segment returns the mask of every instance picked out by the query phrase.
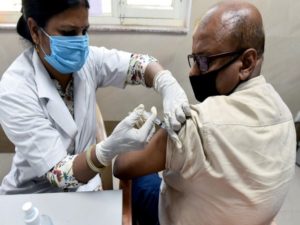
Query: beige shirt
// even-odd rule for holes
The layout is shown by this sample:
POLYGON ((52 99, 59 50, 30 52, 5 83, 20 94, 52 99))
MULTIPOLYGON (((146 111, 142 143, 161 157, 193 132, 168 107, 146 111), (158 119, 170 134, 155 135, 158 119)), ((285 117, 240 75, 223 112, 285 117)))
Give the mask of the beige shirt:
POLYGON ((259 76, 241 84, 231 96, 222 96, 210 97, 200 104, 192 106, 192 117, 180 131, 179 136, 183 144, 183 150, 178 150, 169 138, 168 142, 166 160, 166 169, 163 174, 164 180, 161 187, 160 202, 160 225, 270 225, 281 206, 294 173, 295 152, 296 140, 293 119, 289 110, 272 86, 266 82, 263 76, 259 76))

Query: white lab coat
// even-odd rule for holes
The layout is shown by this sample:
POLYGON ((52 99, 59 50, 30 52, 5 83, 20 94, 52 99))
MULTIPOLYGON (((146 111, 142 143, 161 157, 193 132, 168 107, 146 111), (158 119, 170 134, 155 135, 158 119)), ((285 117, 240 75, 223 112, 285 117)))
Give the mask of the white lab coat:
POLYGON ((11 170, 8 175, 4 178, 0 188, 0 194, 28 193, 43 192, 50 192, 61 191, 53 186, 45 179, 45 174, 68 154, 77 154, 83 151, 90 145, 95 143, 96 125, 96 116, 95 112, 96 100, 96 89, 99 87, 109 86, 124 87, 130 59, 130 53, 102 48, 90 47, 90 52, 87 61, 82 69, 74 74, 74 121, 68 109, 59 94, 54 84, 39 58, 33 47, 26 50, 17 58, 3 75, 0 84, 0 119, 1 125, 7 136, 14 145, 16 153, 13 161, 11 170), (75 142, 75 153, 68 149, 72 142, 75 142))

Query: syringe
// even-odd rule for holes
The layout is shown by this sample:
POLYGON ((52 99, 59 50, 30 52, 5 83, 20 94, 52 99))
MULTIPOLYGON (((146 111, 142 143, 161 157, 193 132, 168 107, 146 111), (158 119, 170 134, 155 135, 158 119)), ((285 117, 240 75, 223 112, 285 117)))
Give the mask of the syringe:
MULTIPOLYGON (((164 121, 163 122, 160 118, 156 117, 154 121, 154 125, 155 124, 164 129, 166 128, 164 121)), ((144 111, 145 118, 147 119, 151 116, 151 112, 144 111)))

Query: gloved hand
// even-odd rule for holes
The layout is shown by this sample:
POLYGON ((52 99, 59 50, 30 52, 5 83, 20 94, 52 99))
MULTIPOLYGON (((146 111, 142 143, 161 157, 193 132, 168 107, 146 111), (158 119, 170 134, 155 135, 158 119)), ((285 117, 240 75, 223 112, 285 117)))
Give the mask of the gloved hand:
POLYGON ((156 107, 152 107, 151 110, 152 114, 139 129, 135 128, 137 124, 140 120, 144 113, 144 105, 139 105, 137 108, 118 124, 109 137, 105 140, 101 142, 96 145, 96 155, 99 162, 105 166, 109 165, 114 157, 119 154, 126 151, 142 149, 146 143, 153 134, 154 130, 154 124, 153 122, 157 115, 156 107))
POLYGON ((184 124, 186 117, 191 115, 191 111, 187 97, 184 91, 176 80, 172 75, 170 71, 166 70, 162 70, 156 75, 154 79, 154 86, 153 84, 155 90, 162 95, 163 101, 164 115, 164 119, 166 126, 167 131, 171 139, 176 143, 178 148, 181 148, 181 143, 175 131, 179 131, 183 122, 184 124))

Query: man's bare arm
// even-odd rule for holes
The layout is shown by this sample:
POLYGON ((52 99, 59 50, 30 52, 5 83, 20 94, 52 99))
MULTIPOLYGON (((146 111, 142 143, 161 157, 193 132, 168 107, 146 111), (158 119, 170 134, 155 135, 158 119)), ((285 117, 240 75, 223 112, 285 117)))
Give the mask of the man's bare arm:
POLYGON ((165 169, 166 152, 167 138, 167 132, 161 128, 152 138, 147 147, 146 145, 144 150, 137 151, 133 151, 121 154, 116 158, 114 165, 114 176, 115 176, 121 179, 129 179, 140 176, 155 172, 158 172, 165 169))

